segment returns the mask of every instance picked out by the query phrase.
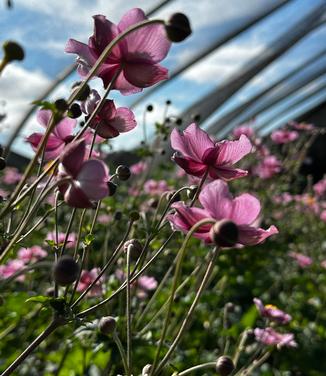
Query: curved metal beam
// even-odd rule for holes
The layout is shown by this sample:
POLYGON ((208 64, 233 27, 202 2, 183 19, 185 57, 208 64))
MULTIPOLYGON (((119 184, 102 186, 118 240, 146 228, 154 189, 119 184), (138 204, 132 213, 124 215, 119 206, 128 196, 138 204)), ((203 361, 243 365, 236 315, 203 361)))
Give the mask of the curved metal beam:
POLYGON ((240 70, 222 84, 215 88, 198 101, 187 108, 183 113, 183 118, 186 124, 191 120, 190 114, 197 113, 201 115, 201 121, 204 121, 238 90, 272 62, 282 55, 316 27, 320 26, 319 20, 321 18, 326 7, 325 3, 315 8, 304 20, 300 20, 292 29, 284 34, 273 43, 272 46, 265 51, 252 62, 252 61, 247 64, 240 70))
MULTIPOLYGON (((300 74, 303 69, 323 56, 325 56, 326 48, 316 54, 312 56, 307 60, 298 65, 296 68, 289 72, 284 76, 281 77, 270 86, 254 95, 244 102, 240 103, 237 107, 231 110, 224 115, 215 122, 209 125, 206 129, 208 132, 213 134, 221 130, 225 127, 226 131, 230 130, 231 126, 230 122, 235 121, 237 117, 244 113, 248 108, 265 95, 271 92, 286 81, 300 74)), ((239 125, 242 121, 240 119, 239 125)))
POLYGON ((263 97, 263 101, 258 102, 257 105, 252 108, 248 108, 243 115, 238 118, 226 127, 220 131, 219 135, 225 135, 234 128, 233 127, 254 118, 259 114, 265 111, 272 106, 281 101, 287 97, 308 84, 312 81, 323 75, 326 71, 326 65, 321 65, 320 67, 306 75, 300 80, 286 86, 286 82, 278 86, 283 87, 282 91, 275 88, 269 93, 267 95, 267 99, 263 97), (275 93, 273 96, 273 92, 275 93))
POLYGON ((272 6, 266 11, 258 15, 243 25, 241 25, 236 29, 219 38, 212 44, 205 48, 185 63, 171 72, 168 80, 162 81, 158 84, 146 90, 142 96, 133 102, 130 106, 131 108, 135 107, 151 95, 156 91, 172 81, 187 69, 211 53, 215 50, 239 35, 257 23, 261 21, 286 4, 289 0, 282 0, 278 3, 274 2, 272 6))

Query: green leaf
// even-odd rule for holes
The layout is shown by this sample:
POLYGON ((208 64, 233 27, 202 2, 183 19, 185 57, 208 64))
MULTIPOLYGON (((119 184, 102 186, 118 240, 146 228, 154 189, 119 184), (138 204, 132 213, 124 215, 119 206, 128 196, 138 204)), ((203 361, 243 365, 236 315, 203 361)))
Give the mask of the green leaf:
POLYGON ((53 105, 55 104, 48 101, 36 100, 31 103, 40 107, 42 108, 40 109, 46 109, 50 110, 54 112, 56 109, 55 105, 53 105))
POLYGON ((38 295, 40 296, 34 296, 30 298, 25 301, 26 302, 40 303, 44 305, 48 304, 55 298, 46 296, 38 295))
POLYGON ((90 234, 86 235, 83 241, 83 242, 86 246, 90 246, 93 242, 95 238, 94 234, 88 233, 90 234))
POLYGON ((241 319, 241 324, 246 328, 250 327, 249 328, 253 327, 258 315, 257 309, 255 306, 251 306, 247 312, 243 315, 241 319))

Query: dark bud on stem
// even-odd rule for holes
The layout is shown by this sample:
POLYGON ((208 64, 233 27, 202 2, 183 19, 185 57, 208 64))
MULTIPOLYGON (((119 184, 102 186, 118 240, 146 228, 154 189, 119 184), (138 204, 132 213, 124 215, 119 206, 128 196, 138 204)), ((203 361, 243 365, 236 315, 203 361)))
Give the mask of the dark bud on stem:
POLYGON ((153 209, 157 208, 158 204, 159 201, 155 198, 150 198, 152 199, 149 199, 147 203, 149 207, 153 208, 153 209))
POLYGON ((171 105, 172 101, 171 103, 171 100, 166 100, 166 105, 171 105))
POLYGON ((122 219, 122 212, 120 211, 116 211, 114 214, 114 220, 118 221, 122 219))
POLYGON ((23 48, 17 43, 13 41, 7 41, 3 43, 4 59, 8 62, 15 61, 20 61, 24 59, 25 55, 23 48))
POLYGON ((182 13, 174 13, 165 24, 165 27, 167 35, 170 41, 175 42, 180 42, 186 39, 192 32, 189 20, 187 16, 182 13))
POLYGON ((130 257, 133 260, 137 260, 139 257, 141 253, 143 248, 139 240, 135 239, 130 239, 124 243, 124 247, 125 253, 129 247, 130 257))
MULTIPOLYGON (((88 84, 86 84, 86 85, 78 95, 77 94, 76 100, 79 101, 85 101, 88 97, 90 93, 90 88, 88 84)), ((82 84, 80 81, 73 84, 72 87, 73 92, 78 92, 82 84)))
POLYGON ((199 122, 201 117, 200 118, 200 114, 195 114, 191 116, 192 120, 195 122, 199 122))
POLYGON ((56 109, 62 112, 64 112, 68 109, 68 105, 65 99, 61 98, 59 99, 58 99, 54 102, 56 109))
POLYGON ((179 126, 182 125, 182 119, 181 118, 177 118, 175 121, 175 124, 179 126))
POLYGON ((73 103, 75 104, 72 104, 68 112, 68 116, 71 118, 75 118, 73 119, 80 117, 82 114, 82 112, 79 105, 77 103, 73 103))
POLYGON ((107 183, 109 191, 109 196, 113 196, 115 194, 117 187, 117 185, 110 181, 107 183))
POLYGON ((212 227, 210 231, 210 234, 211 238, 216 245, 223 247, 231 247, 235 245, 238 241, 238 236, 239 234, 237 225, 233 222, 225 219, 226 220, 221 220, 215 223, 212 227))
POLYGON ((0 170, 1 170, 5 169, 6 165, 6 162, 4 158, 2 157, 0 157, 0 170))
POLYGON ((131 173, 129 167, 124 165, 119 165, 116 170, 115 172, 120 180, 124 181, 129 179, 131 175, 131 173))
POLYGON ((99 322, 98 327, 100 332, 105 335, 109 335, 113 334, 116 328, 116 321, 113 317, 109 316, 105 316, 107 317, 102 317, 99 322))
POLYGON ((198 187, 197 185, 191 185, 187 191, 187 197, 191 200, 193 199, 197 191, 198 187))
POLYGON ((57 284, 62 286, 66 286, 74 282, 78 278, 79 272, 79 267, 75 260, 70 256, 68 255, 63 255, 58 261, 55 265, 53 271, 54 279, 57 284))
POLYGON ((138 212, 136 211, 131 211, 129 215, 130 220, 134 222, 139 220, 140 218, 140 216, 138 212))
POLYGON ((151 105, 148 105, 146 109, 148 112, 152 112, 153 110, 153 105, 149 104, 151 105))
POLYGON ((235 368, 233 362, 231 358, 227 356, 222 356, 218 358, 216 364, 216 371, 222 376, 227 376, 231 374, 235 368))

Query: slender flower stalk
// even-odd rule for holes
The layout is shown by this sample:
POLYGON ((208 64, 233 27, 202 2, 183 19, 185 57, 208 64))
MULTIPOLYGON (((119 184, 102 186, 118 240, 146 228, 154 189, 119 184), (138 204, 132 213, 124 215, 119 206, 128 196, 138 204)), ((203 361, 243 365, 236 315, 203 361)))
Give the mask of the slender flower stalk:
POLYGON ((131 301, 130 280, 130 249, 131 245, 129 245, 127 249, 126 257, 127 275, 126 284, 127 282, 126 293, 126 313, 127 323, 126 327, 127 331, 127 358, 128 374, 126 375, 130 376, 131 374, 131 369, 132 365, 131 361, 132 342, 131 321, 131 301))
POLYGON ((193 372, 194 372, 205 369, 214 368, 216 367, 216 362, 209 362, 201 364, 189 368, 181 372, 176 373, 175 375, 175 373, 171 376, 184 376, 192 373, 193 372))
POLYGON ((203 292, 206 287, 209 280, 211 274, 215 265, 215 262, 219 253, 219 248, 215 247, 212 253, 211 258, 207 266, 207 269, 191 306, 177 334, 175 338, 168 351, 160 363, 157 368, 156 374, 158 374, 165 365, 176 347, 180 341, 185 331, 195 309, 203 292))
POLYGON ((154 375, 156 366, 158 362, 161 350, 165 337, 168 327, 169 320, 171 315, 173 302, 174 302, 177 285, 181 270, 181 268, 187 244, 194 232, 202 225, 215 223, 215 220, 209 219, 203 219, 197 223, 191 228, 187 234, 185 239, 178 253, 178 257, 171 291, 169 304, 167 310, 167 312, 163 326, 156 354, 154 361, 152 365, 150 376, 154 375))

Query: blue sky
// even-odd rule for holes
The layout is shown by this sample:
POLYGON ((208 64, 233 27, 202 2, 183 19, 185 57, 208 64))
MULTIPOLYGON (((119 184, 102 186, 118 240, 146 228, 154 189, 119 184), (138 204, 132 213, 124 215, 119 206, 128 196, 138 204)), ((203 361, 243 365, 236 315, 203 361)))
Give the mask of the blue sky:
MULTIPOLYGON (((4 1, 0 3, 1 40, 11 39, 19 41, 26 49, 26 59, 21 63, 13 64, 6 69, 0 79, 0 112, 7 112, 7 119, 2 124, 0 137, 4 138, 28 108, 30 104, 65 67, 74 61, 74 56, 65 54, 63 50, 67 39, 72 38, 85 42, 92 33, 92 14, 104 14, 109 19, 117 23, 126 10, 133 7, 140 7, 146 11, 157 3, 153 0, 99 0, 95 1, 81 0, 58 0, 54 2, 34 0, 14 0, 14 7, 11 11, 5 9, 4 1)), ((164 87, 134 110, 139 121, 139 127, 127 135, 114 140, 113 144, 117 148, 125 147, 127 139, 129 148, 136 145, 141 138, 141 126, 142 112, 149 102, 154 104, 155 111, 148 116, 149 126, 162 117, 165 100, 170 98, 173 103, 169 113, 177 115, 270 46, 280 35, 286 35, 287 31, 325 0, 292 0, 273 15, 214 52, 209 57, 190 68, 181 76, 164 87)), ((155 15, 166 18, 175 11, 181 11, 189 15, 193 28, 193 35, 185 42, 174 46, 163 65, 171 69, 224 33, 236 23, 241 22, 276 1, 274 0, 174 0, 155 15)), ((305 59, 326 47, 326 26, 317 29, 275 63, 251 81, 205 122, 204 127, 213 123, 227 111, 292 70, 305 59)), ((29 122, 21 137, 13 148, 25 154, 31 153, 30 147, 23 142, 24 137, 39 128, 34 116, 29 122)), ((72 82, 78 79, 77 73, 57 89, 50 99, 67 96, 72 82)), ((116 93, 114 97, 119 107, 130 104, 135 100, 135 96, 124 97, 116 93)), ((272 118, 282 109, 277 106, 257 119, 257 123, 266 121, 266 116, 272 118)), ((102 85, 100 80, 93 80, 92 85, 100 90, 102 85)), ((281 122, 273 122, 274 126, 280 126, 281 122)))

